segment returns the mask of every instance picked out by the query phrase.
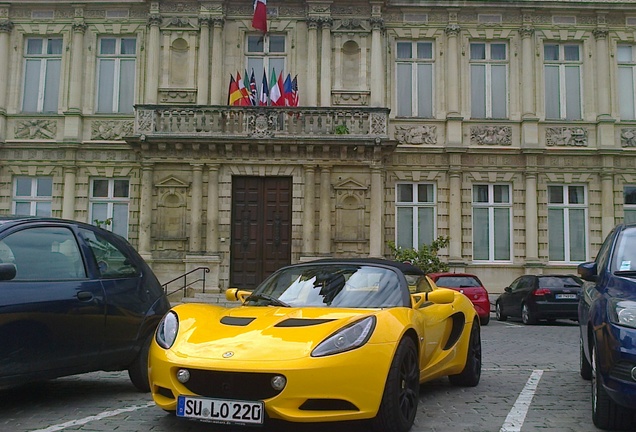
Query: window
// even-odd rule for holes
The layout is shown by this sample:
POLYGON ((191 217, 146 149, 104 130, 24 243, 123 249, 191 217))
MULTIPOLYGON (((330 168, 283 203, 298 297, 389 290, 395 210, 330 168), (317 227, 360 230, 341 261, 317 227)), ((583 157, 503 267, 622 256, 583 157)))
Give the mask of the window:
POLYGON ((397 42, 396 71, 397 117, 410 117, 433 118, 433 47, 432 42, 397 42))
POLYGON ((507 70, 508 66, 507 47, 505 43, 470 43, 471 101, 471 117, 476 118, 507 118, 507 70))
POLYGON ((12 213, 18 215, 43 216, 52 216, 52 187, 53 181, 51 177, 23 177, 22 176, 14 178, 12 213))
POLYGON ((23 112, 57 112, 59 95, 62 52, 62 38, 27 38, 25 49, 25 74, 23 100, 23 112))
POLYGON ((473 261, 511 261, 511 223, 512 219, 511 202, 511 186, 504 184, 473 185, 473 261))
POLYGON ((624 223, 631 223, 636 222, 636 186, 625 186, 623 194, 624 196, 624 223))
POLYGON ((284 35, 267 35, 247 35, 247 72, 251 75, 253 70, 259 94, 260 92, 263 80, 263 76, 264 72, 269 87, 270 80, 274 70, 278 77, 282 71, 284 77, 286 76, 285 71, 286 49, 286 39, 284 35))
POLYGON ((433 184, 426 184, 406 183, 397 185, 396 196, 396 243, 397 247, 418 249, 421 245, 429 245, 434 241, 435 227, 435 189, 433 184))
POLYGON ((587 208, 586 191, 584 186, 548 185, 548 229, 549 261, 564 262, 577 262, 586 261, 587 257, 587 208))
POLYGON ((92 179, 91 186, 90 219, 94 224, 127 238, 128 232, 129 186, 129 179, 92 179))
POLYGON ((546 119, 553 119, 577 120, 582 118, 581 97, 581 65, 580 46, 571 44, 551 44, 545 43, 544 48, 545 100, 546 119))
POLYGON ((98 68, 97 113, 133 113, 135 82, 136 48, 136 38, 103 37, 99 39, 98 48, 98 68))
POLYGON ((138 271, 133 264, 133 261, 115 245, 105 238, 97 233, 86 229, 80 229, 80 234, 89 245, 99 268, 102 277, 107 278, 116 278, 136 276, 138 271))
POLYGON ((617 45, 618 76, 618 91, 620 116, 622 120, 632 120, 636 119, 635 101, 636 97, 636 57, 634 53, 634 46, 630 45, 617 45))

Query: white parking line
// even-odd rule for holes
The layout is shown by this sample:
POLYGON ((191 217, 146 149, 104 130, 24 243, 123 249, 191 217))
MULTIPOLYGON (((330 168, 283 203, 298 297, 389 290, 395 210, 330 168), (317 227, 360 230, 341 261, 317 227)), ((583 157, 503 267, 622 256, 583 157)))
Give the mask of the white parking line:
POLYGON ((123 408, 111 411, 106 411, 96 415, 74 420, 56 425, 49 426, 48 428, 36 430, 31 432, 53 432, 62 430, 70 427, 83 425, 93 421, 115 416, 123 413, 135 411, 153 406, 155 402, 150 402, 143 405, 137 405, 123 408))
POLYGON ((520 432, 532 400, 543 372, 543 370, 534 370, 531 375, 508 415, 503 426, 500 430, 500 432, 520 432))

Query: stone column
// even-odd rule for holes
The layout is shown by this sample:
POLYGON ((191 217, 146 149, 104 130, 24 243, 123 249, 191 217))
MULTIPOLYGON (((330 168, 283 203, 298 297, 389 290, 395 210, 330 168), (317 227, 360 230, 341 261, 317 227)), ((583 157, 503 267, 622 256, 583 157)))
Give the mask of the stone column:
POLYGON ((372 31, 371 44, 370 89, 370 106, 375 107, 379 107, 384 106, 384 94, 386 86, 385 73, 385 68, 382 53, 382 31, 384 23, 382 18, 371 18, 372 31))
POLYGON ((218 165, 208 165, 208 190, 207 213, 206 247, 207 254, 219 252, 218 240, 219 236, 218 232, 219 217, 218 219, 219 207, 218 200, 219 202, 219 169, 218 165))
POLYGON ((322 40, 321 46, 320 91, 320 107, 326 107, 331 106, 332 72, 332 64, 331 27, 333 22, 331 18, 322 19, 322 28, 321 32, 322 40))
POLYGON ((321 167, 320 200, 319 245, 319 253, 322 255, 327 255, 331 254, 332 227, 331 216, 332 207, 331 204, 331 167, 325 166, 321 167))
POLYGON ((370 203, 370 230, 369 257, 383 257, 383 250, 384 228, 383 224, 384 192, 384 184, 382 176, 383 171, 380 166, 376 165, 371 167, 371 180, 370 203))
POLYGON ((146 259, 151 257, 151 232, 152 210, 153 171, 153 163, 142 162, 141 169, 142 169, 141 186, 139 217, 139 249, 140 255, 146 259))
POLYGON ((73 30, 71 60, 71 84, 69 90, 69 113, 81 113, 81 100, 83 92, 83 85, 84 63, 85 56, 84 51, 84 36, 88 26, 81 20, 73 24, 73 30))
POLYGON ((462 241, 461 204, 461 172, 457 169, 451 169, 449 173, 449 235, 450 239, 449 244, 449 261, 454 262, 462 262, 462 253, 461 249, 462 241))
POLYGON ((64 167, 64 186, 62 212, 62 218, 66 219, 75 220, 75 196, 76 174, 76 167, 64 167))
POLYGON ((521 79, 523 84, 522 89, 522 117, 536 117, 535 106, 535 99, 536 95, 535 88, 534 49, 533 38, 535 30, 532 26, 527 25, 519 29, 519 32, 522 40, 521 43, 522 58, 521 67, 521 79))
POLYGON ((526 258, 526 262, 538 262, 538 216, 537 193, 537 176, 536 172, 527 172, 525 176, 525 237, 526 247, 525 252, 526 258))
POLYGON ((198 56, 197 99, 197 105, 208 105, 209 89, 210 80, 209 75, 210 33, 209 26, 210 28, 211 18, 207 17, 199 17, 200 32, 198 56))
POLYGON ((305 166, 305 185, 303 207, 303 250, 302 255, 307 256, 313 256, 315 253, 315 170, 314 166, 305 166))
POLYGON ((306 95, 306 103, 302 105, 311 106, 317 106, 317 85, 318 81, 317 72, 318 67, 317 62, 317 34, 318 20, 314 18, 308 18, 307 23, 308 28, 307 47, 307 74, 306 95))
POLYGON ((460 113, 460 96, 459 89, 460 69, 458 53, 458 37, 461 30, 459 25, 454 23, 448 25, 445 30, 447 38, 447 45, 446 68, 445 78, 447 82, 447 111, 449 116, 458 116, 460 113))
POLYGON ((612 230, 615 225, 614 192, 613 186, 614 182, 614 175, 610 172, 605 172, 601 174, 602 220, 602 236, 603 238, 612 230))
POLYGON ((224 20, 219 18, 213 20, 212 53, 211 81, 212 83, 210 101, 212 105, 220 105, 225 104, 223 97, 225 88, 223 83, 228 82, 223 75, 223 66, 224 62, 223 53, 223 31, 224 20))
POLYGON ((201 239, 202 217, 202 202, 203 198, 202 183, 202 176, 203 164, 196 164, 192 164, 192 173, 193 177, 191 194, 190 233, 189 243, 190 253, 197 253, 201 252, 201 239))
POLYGON ((0 21, 0 142, 4 142, 6 138, 6 121, 7 99, 7 93, 9 90, 7 85, 9 70, 9 48, 10 34, 13 28, 13 23, 7 20, 0 21))
POLYGON ((159 53, 161 44, 160 39, 160 25, 162 21, 161 15, 157 14, 150 14, 148 20, 149 32, 147 46, 147 60, 145 78, 145 98, 144 103, 149 104, 157 104, 158 98, 158 93, 160 70, 160 57, 159 53))
POLYGON ((598 28, 593 31, 596 42, 596 54, 595 58, 596 74, 596 88, 598 117, 609 117, 611 112, 610 105, 610 87, 609 89, 610 75, 609 67, 610 63, 607 37, 608 35, 608 30, 603 28, 598 28))

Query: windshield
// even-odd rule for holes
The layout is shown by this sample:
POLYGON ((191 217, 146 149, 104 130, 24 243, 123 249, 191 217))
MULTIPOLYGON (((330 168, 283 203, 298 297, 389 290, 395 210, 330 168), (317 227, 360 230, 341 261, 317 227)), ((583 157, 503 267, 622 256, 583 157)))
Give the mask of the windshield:
POLYGON ((296 266, 278 271, 260 285, 246 303, 252 305, 284 305, 294 307, 304 307, 308 306, 321 307, 358 308, 378 308, 404 306, 404 294, 408 298, 406 283, 399 278, 397 273, 387 268, 353 264, 322 264, 318 265, 296 266), (275 298, 280 304, 274 303, 266 298, 275 298))
POLYGON ((470 276, 440 276, 435 282, 437 286, 442 287, 453 288, 482 287, 481 283, 474 277, 470 276))
POLYGON ((625 229, 619 236, 615 249, 615 253, 612 265, 612 272, 617 271, 636 271, 636 227, 631 227, 625 229))

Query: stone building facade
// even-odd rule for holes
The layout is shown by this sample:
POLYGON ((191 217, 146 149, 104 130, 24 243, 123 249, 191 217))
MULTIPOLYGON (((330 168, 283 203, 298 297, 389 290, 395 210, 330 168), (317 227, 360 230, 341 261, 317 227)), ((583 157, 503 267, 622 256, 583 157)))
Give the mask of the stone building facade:
POLYGON ((577 263, 594 258, 605 235, 618 222, 636 220, 636 1, 441 1, 374 0, 339 2, 324 0, 268 1, 268 34, 251 29, 252 1, 164 0, 74 1, 0 0, 0 213, 43 214, 98 223, 129 238, 164 282, 202 265, 211 269, 207 287, 223 290, 230 286, 253 287, 258 280, 283 264, 325 257, 390 256, 389 241, 408 248, 448 235, 451 242, 443 254, 453 270, 477 273, 492 292, 499 292, 517 276, 527 273, 575 272, 577 263), (299 107, 227 106, 229 76, 255 69, 260 87, 261 71, 273 68, 298 78, 299 107))

